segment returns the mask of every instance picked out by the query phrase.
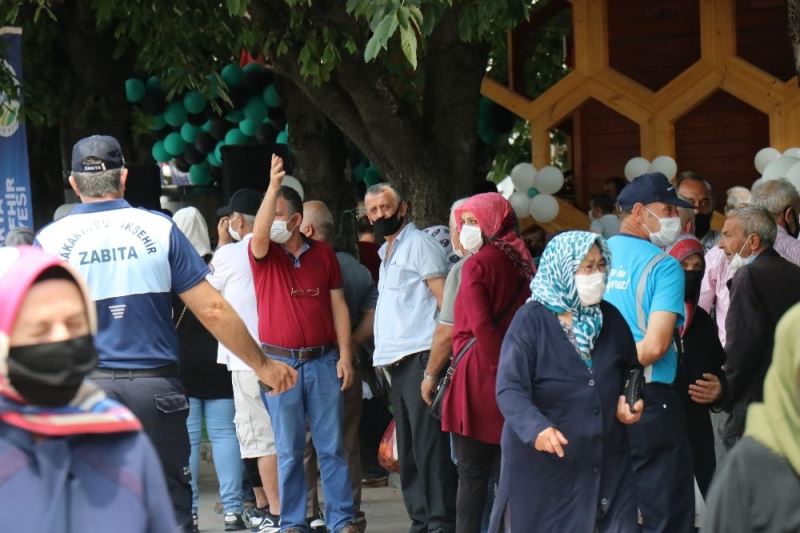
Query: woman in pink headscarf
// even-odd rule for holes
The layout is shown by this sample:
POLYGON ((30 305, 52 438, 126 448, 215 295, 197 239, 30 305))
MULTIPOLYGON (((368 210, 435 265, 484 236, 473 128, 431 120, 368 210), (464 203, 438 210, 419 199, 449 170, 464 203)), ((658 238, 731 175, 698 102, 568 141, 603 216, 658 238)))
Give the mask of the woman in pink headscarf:
POLYGON ((523 240, 515 233, 516 219, 510 203, 497 193, 486 193, 473 196, 454 212, 460 231, 460 244, 472 255, 464 264, 461 283, 455 304, 453 335, 453 354, 463 353, 454 373, 442 405, 442 429, 452 433, 459 477, 456 528, 457 533, 478 532, 490 479, 496 479, 499 471, 500 442, 503 420, 495 399, 495 386, 501 343, 514 314, 530 295, 529 285, 534 273, 532 259, 523 240))

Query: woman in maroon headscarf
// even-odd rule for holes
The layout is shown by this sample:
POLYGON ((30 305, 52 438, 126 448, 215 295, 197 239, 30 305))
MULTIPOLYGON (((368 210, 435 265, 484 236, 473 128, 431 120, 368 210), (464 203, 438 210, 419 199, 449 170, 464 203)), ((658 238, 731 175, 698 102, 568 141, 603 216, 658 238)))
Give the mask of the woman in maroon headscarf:
POLYGON ((703 244, 692 235, 683 235, 668 250, 669 254, 680 262, 686 276, 685 291, 685 322, 676 330, 676 344, 678 348, 679 364, 675 384, 684 403, 688 436, 691 448, 695 477, 702 494, 706 495, 716 465, 713 430, 709 411, 722 403, 727 383, 722 367, 725 362, 725 354, 718 337, 715 322, 698 304, 700 285, 705 269, 703 244))
POLYGON ((486 193, 473 196, 454 212, 460 231, 460 243, 472 255, 463 266, 461 283, 455 304, 453 335, 453 354, 466 350, 457 366, 442 406, 442 429, 452 433, 459 477, 456 528, 457 533, 478 532, 490 479, 496 479, 499 472, 500 442, 503 420, 495 399, 495 383, 501 344, 506 331, 517 309, 522 306, 530 294, 529 284, 534 274, 532 259, 522 239, 515 233, 516 219, 511 205, 498 193, 486 193))

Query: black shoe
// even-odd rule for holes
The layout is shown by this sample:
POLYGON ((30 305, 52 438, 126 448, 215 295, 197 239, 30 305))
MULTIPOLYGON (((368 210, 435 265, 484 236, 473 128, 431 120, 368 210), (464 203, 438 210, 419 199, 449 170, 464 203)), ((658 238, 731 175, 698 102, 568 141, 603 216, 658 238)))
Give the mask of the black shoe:
POLYGON ((235 531, 242 530, 246 529, 246 527, 241 515, 241 514, 232 512, 228 512, 224 514, 224 527, 225 531, 235 531))
POLYGON ((280 524, 280 517, 276 515, 273 515, 267 511, 258 526, 252 528, 250 531, 254 533, 278 533, 280 530, 279 522, 280 524))

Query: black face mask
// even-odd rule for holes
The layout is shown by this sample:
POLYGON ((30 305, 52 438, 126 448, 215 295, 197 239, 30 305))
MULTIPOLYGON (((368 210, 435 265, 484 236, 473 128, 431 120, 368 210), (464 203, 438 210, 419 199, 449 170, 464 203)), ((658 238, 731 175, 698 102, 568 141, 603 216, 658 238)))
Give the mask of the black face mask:
POLYGON ((707 234, 710 229, 711 225, 712 214, 695 214, 695 237, 701 238, 707 234))
POLYGON ((399 216, 399 207, 395 214, 385 218, 381 218, 375 221, 373 225, 375 236, 377 241, 383 240, 388 236, 395 235, 402 225, 404 218, 399 216))
POLYGON ((49 407, 65 406, 73 399, 85 377, 96 367, 98 357, 91 334, 64 341, 20 346, 10 348, 8 356, 8 380, 16 391, 31 404, 49 407))
POLYGON ((784 211, 784 220, 786 219, 787 213, 791 212, 791 216, 789 217, 792 221, 791 224, 787 222, 785 227, 789 235, 796 239, 797 239, 800 234, 800 225, 798 222, 797 216, 792 208, 788 208, 788 209, 784 211))
POLYGON ((704 271, 685 271, 685 301, 695 302, 698 300, 702 281, 704 275, 704 271))

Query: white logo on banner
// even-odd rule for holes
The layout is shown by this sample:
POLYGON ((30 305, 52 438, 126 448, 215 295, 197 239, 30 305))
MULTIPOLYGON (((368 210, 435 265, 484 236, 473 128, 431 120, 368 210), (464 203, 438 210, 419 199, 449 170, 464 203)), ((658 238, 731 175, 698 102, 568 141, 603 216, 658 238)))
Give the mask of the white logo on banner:
MULTIPOLYGON (((7 94, 0 92, 0 137, 9 137, 13 135, 19 127, 19 116, 20 102, 17 100, 11 100, 7 94)), ((11 64, 4 60, 5 69, 10 72, 14 79, 15 85, 19 88, 19 81, 15 71, 11 64)))

